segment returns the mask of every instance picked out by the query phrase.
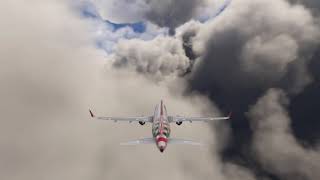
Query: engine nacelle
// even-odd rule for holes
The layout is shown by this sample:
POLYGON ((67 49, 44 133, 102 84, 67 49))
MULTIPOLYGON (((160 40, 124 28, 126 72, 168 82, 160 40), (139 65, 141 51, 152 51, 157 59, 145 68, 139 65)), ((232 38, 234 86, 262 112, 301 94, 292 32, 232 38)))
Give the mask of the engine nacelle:
POLYGON ((145 125, 145 122, 143 121, 139 121, 140 126, 141 125, 145 125))
POLYGON ((182 126, 182 121, 179 121, 175 123, 180 126, 181 124, 182 126))

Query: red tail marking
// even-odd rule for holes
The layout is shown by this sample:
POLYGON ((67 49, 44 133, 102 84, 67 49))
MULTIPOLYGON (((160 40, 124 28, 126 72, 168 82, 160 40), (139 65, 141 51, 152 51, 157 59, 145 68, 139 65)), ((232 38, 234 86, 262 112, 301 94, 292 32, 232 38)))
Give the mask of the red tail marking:
POLYGON ((164 137, 159 137, 157 140, 157 142, 163 141, 166 142, 168 141, 168 139, 164 137))

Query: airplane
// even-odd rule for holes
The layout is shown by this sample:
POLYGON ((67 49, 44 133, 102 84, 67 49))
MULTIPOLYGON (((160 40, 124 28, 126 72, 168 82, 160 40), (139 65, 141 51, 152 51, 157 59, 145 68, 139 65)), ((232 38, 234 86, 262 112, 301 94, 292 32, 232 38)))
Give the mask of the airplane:
POLYGON ((95 116, 89 108, 90 115, 92 118, 100 120, 107 120, 117 122, 124 122, 122 121, 131 122, 137 122, 141 125, 145 125, 145 123, 152 123, 152 132, 153 138, 147 138, 139 139, 131 141, 125 143, 121 143, 121 145, 128 145, 151 144, 156 144, 161 153, 163 153, 167 146, 167 144, 180 144, 197 145, 201 147, 202 143, 196 142, 189 140, 170 138, 170 123, 175 123, 180 126, 184 122, 210 122, 215 121, 226 120, 230 119, 231 115, 224 117, 195 117, 173 116, 168 116, 166 107, 161 99, 160 104, 157 104, 155 108, 153 116, 126 117, 103 117, 95 116))

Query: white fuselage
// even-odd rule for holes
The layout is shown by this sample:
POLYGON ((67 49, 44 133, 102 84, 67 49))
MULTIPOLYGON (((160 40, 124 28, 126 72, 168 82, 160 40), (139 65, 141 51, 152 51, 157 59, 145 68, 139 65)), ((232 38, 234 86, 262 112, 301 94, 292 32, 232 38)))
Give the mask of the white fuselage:
POLYGON ((161 103, 156 106, 155 109, 153 119, 152 131, 153 137, 155 140, 157 146, 162 153, 165 149, 167 145, 168 139, 170 135, 170 125, 168 120, 167 111, 165 106, 163 103, 163 101, 161 101, 161 103))

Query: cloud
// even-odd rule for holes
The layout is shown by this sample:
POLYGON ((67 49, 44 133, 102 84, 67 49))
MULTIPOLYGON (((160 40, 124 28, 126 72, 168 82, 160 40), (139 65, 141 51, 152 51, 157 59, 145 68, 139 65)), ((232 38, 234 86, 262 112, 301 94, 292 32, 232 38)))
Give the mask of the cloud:
MULTIPOLYGON (((0 163, 0 174, 5 179, 101 179, 111 178, 124 179, 158 178, 193 179, 186 175, 183 166, 185 162, 189 162, 188 167, 193 170, 192 177, 203 177, 207 179, 221 175, 218 169, 220 162, 212 152, 194 147, 169 146, 165 154, 160 155, 155 146, 119 147, 119 142, 142 137, 151 136, 150 126, 141 127, 136 124, 116 124, 90 120, 88 113, 88 108, 92 108, 97 114, 106 115, 136 115, 152 113, 153 107, 162 97, 165 101, 170 114, 195 115, 207 114, 218 115, 218 110, 203 96, 196 94, 187 97, 183 95, 183 82, 177 81, 175 90, 169 90, 167 82, 157 84, 152 82, 142 75, 127 69, 118 70, 114 68, 103 52, 95 48, 92 33, 86 21, 77 16, 65 1, 36 1, 26 3, 22 1, 2 1, 1 6, 6 8, 0 12, 1 28, 0 59, 2 65, 0 69, 0 82, 3 86, 0 91, 0 105, 2 112, 1 125, 0 152, 2 159, 0 163), (158 175, 159 169, 166 173, 158 175)), ((183 128, 172 127, 175 137, 193 137, 204 141, 215 142, 214 135, 206 124, 184 124, 183 128)), ((175 50, 176 42, 168 40, 169 49, 175 50)))
POLYGON ((94 4, 97 8, 103 19, 107 19, 114 22, 119 23, 132 23, 140 21, 144 19, 144 16, 146 12, 149 8, 147 1, 143 0, 90 0, 90 2, 94 4))
POLYGON ((161 26, 169 27, 173 32, 175 27, 177 27, 192 19, 196 12, 197 8, 203 4, 203 0, 169 0, 161 1, 151 0, 149 3, 150 9, 147 13, 146 15, 147 19, 148 19, 157 24, 161 26))
POLYGON ((295 100, 288 108, 292 109, 291 118, 295 125, 293 131, 299 134, 298 142, 307 141, 310 146, 317 146, 313 142, 317 141, 318 134, 316 129, 319 129, 316 116, 316 110, 312 107, 317 107, 317 102, 311 100, 318 98, 315 92, 319 90, 317 74, 315 69, 319 69, 316 52, 319 51, 319 25, 318 16, 302 4, 293 4, 286 1, 238 1, 234 0, 223 14, 214 20, 202 24, 193 22, 186 23, 177 30, 177 35, 185 38, 188 46, 187 53, 189 58, 195 61, 189 74, 185 76, 189 81, 189 87, 188 92, 196 92, 208 95, 217 106, 226 112, 232 110, 234 119, 231 125, 231 140, 222 154, 223 158, 230 162, 235 162, 249 169, 259 177, 277 179, 279 174, 264 167, 249 153, 253 137, 253 133, 248 122, 249 118, 244 115, 254 103, 271 88, 278 88, 288 93, 289 98, 295 100), (312 128, 309 124, 313 124, 312 128))
POLYGON ((90 3, 98 8, 97 10, 103 19, 107 19, 119 23, 131 23, 143 21, 149 21, 161 27, 168 27, 172 36, 175 32, 175 28, 193 19, 205 22, 212 18, 217 16, 221 14, 225 9, 230 4, 231 0, 172 0, 154 1, 156 0, 129 0, 131 1, 117 0, 118 1, 110 0, 107 1, 103 0, 91 0, 90 3), (126 9, 126 11, 122 10, 126 9))
POLYGON ((320 2, 316 0, 290 0, 290 2, 295 3, 303 4, 304 5, 308 8, 314 13, 318 15, 319 15, 320 6, 320 2))
MULTIPOLYGON (((195 92, 208 95, 211 100, 225 111, 234 110, 236 119, 231 125, 231 142, 225 138, 219 143, 223 161, 214 156, 215 168, 221 169, 223 173, 215 173, 215 177, 219 179, 231 179, 237 177, 241 179, 273 179, 279 177, 293 177, 292 173, 295 169, 300 177, 312 178, 311 173, 300 167, 289 167, 283 170, 281 167, 273 166, 274 161, 250 154, 251 143, 256 141, 255 137, 256 129, 250 129, 248 119, 244 114, 263 95, 271 88, 280 88, 292 97, 304 92, 308 85, 316 83, 309 64, 314 61, 314 52, 318 49, 320 33, 318 17, 302 4, 292 4, 285 0, 277 1, 262 1, 233 1, 225 13, 213 21, 207 21, 203 23, 193 20, 195 13, 190 19, 182 14, 177 24, 165 21, 166 12, 164 18, 157 14, 158 24, 165 23, 175 31, 175 35, 146 42, 139 40, 122 41, 118 46, 112 59, 116 66, 123 70, 129 69, 137 72, 142 76, 148 77, 151 83, 164 83, 172 90, 167 80, 176 83, 179 89, 188 89, 183 93, 187 96, 195 92), (181 79, 176 80, 177 75, 181 75, 181 71, 188 83, 188 87, 181 83, 181 79), (223 150, 224 144, 227 144, 227 150, 223 150), (169 46, 170 42, 175 42, 173 46, 169 46), (180 57, 176 59, 172 57, 180 57)), ((318 161, 308 157, 309 162, 305 166, 312 166, 318 161)), ((281 166, 292 160, 290 157, 281 162, 281 166)), ((165 2, 161 2, 160 8, 165 7, 165 2)), ((282 148, 283 144, 279 143, 276 148, 282 148)), ((309 151, 301 146, 301 151, 309 151)), ((187 166, 185 172, 193 168, 187 166)), ((214 126, 212 131, 217 132, 214 126)))
POLYGON ((116 23, 109 20, 111 19, 106 19, 100 14, 101 12, 97 9, 100 7, 98 2, 86 0, 82 1, 78 1, 72 3, 75 10, 79 12, 79 14, 89 22, 88 26, 89 26, 96 42, 96 46, 104 51, 108 54, 112 54, 115 46, 120 40, 125 39, 134 39, 151 40, 158 36, 164 36, 168 35, 168 28, 161 28, 149 22, 121 23, 116 23))
POLYGON ((158 36, 168 36, 169 34, 174 35, 176 27, 192 19, 196 19, 202 22, 208 21, 209 19, 217 16, 223 12, 225 8, 232 2, 228 0, 215 3, 211 1, 200 3, 197 1, 192 0, 187 2, 183 1, 161 1, 160 3, 155 1, 118 1, 90 0, 74 1, 73 3, 75 8, 82 16, 90 21, 92 30, 95 34, 96 43, 98 47, 104 50, 109 54, 113 53, 115 45, 122 39, 136 39, 151 40, 158 36), (129 9, 129 11, 123 11, 123 9, 129 9), (114 19, 115 16, 121 19, 114 19), (191 11, 185 11, 186 8, 191 11), (169 13, 171 17, 167 17, 169 13))
POLYGON ((316 10, 309 10, 305 1, 301 4, 293 4, 283 0, 233 1, 225 13, 212 21, 198 22, 199 18, 210 16, 210 7, 221 7, 209 1, 166 1, 162 2, 131 1, 126 5, 121 1, 93 1, 84 1, 98 5, 99 14, 94 6, 85 5, 87 9, 84 14, 73 12, 76 2, 72 1, 72 7, 64 1, 57 0, 32 1, 32 3, 4 1, 0 5, 7 8, 0 12, 1 30, 0 59, 0 82, 3 86, 0 91, 0 107, 3 111, 0 130, 2 134, 0 155, 5 158, 0 165, 0 173, 7 179, 115 179, 167 178, 182 179, 236 179, 244 180, 305 177, 311 179, 317 177, 318 150, 302 147, 292 134, 288 115, 284 109, 287 99, 305 93, 310 85, 315 93, 307 98, 317 99, 318 54, 313 53, 319 49, 319 25, 316 10), (224 111, 236 111, 232 122, 212 125, 183 123, 183 127, 172 126, 174 137, 195 137, 213 144, 209 151, 192 147, 170 146, 162 157, 154 146, 118 147, 119 142, 151 135, 149 126, 140 127, 136 124, 116 124, 89 120, 87 109, 92 108, 96 114, 119 115, 152 114, 153 106, 164 98, 170 114, 195 115, 220 115, 218 106, 224 111), (129 26, 117 29, 102 18, 113 11, 109 19, 119 23, 135 22, 139 19, 147 19, 160 25, 168 26, 175 31, 175 35, 167 36, 168 29, 146 22, 146 32, 140 33, 129 26), (256 155, 249 154, 252 142, 256 155), (255 104, 247 118, 244 114, 255 104), (275 133, 279 135, 279 140, 272 141, 275 133), (292 147, 287 152, 283 152, 284 146, 292 147), (273 146, 270 154, 264 150, 273 146), (282 89, 267 91, 275 87, 282 89), (248 118, 253 128, 250 130, 248 118), (107 56, 101 49, 107 50, 107 56), (159 170, 166 173, 159 175, 159 170), (167 18, 173 14, 175 18, 167 18), (302 161, 291 166, 285 166, 302 161), (267 92, 266 96, 259 100, 267 92))
POLYGON ((157 1, 151 0, 148 4, 150 8, 149 9, 146 14, 146 19, 157 24, 162 27, 169 27, 171 35, 175 34, 175 29, 180 26, 192 20, 199 21, 203 23, 208 21, 218 16, 228 7, 232 0, 173 0, 157 1))
POLYGON ((181 41, 177 39, 169 37, 159 37, 151 41, 135 40, 121 41, 116 47, 114 55, 112 57, 115 67, 122 68, 132 68, 138 72, 145 74, 147 76, 149 75, 154 78, 160 80, 166 77, 171 75, 174 79, 179 75, 184 74, 189 66, 189 59, 185 55, 182 45, 181 41))
POLYGON ((258 160, 266 170, 276 174, 285 179, 307 179, 311 180, 320 178, 320 174, 318 170, 320 167, 320 153, 315 150, 309 149, 304 147, 296 140, 290 127, 291 121, 286 109, 288 105, 289 101, 284 92, 276 89, 271 89, 261 98, 258 101, 249 112, 249 116, 251 120, 252 129, 254 133, 253 140, 253 148, 258 160))
MULTIPOLYGON (((281 86, 281 81, 294 71, 293 74, 299 73, 302 78, 292 79, 289 89, 293 92, 299 92, 310 80, 309 74, 304 70, 309 59, 305 57, 312 53, 312 47, 319 45, 319 27, 315 20, 309 11, 302 6, 296 5, 291 5, 284 1, 279 1, 272 3, 268 1, 262 1, 256 2, 248 1, 240 2, 234 1, 229 10, 223 18, 218 19, 210 24, 203 27, 193 39, 193 46, 196 54, 205 54, 200 60, 192 81, 198 82, 204 73, 209 73, 217 78, 216 80, 212 79, 211 83, 219 81, 219 77, 223 76, 226 69, 230 70, 229 79, 232 82, 243 82, 249 78, 248 85, 261 86, 281 86), (218 69, 211 72, 212 68, 218 69), (285 12, 285 17, 281 14, 285 12), (282 11, 278 11, 281 7, 282 11), (224 70, 221 70, 222 66, 224 70)), ((226 83, 220 85, 229 87, 232 83, 226 83)))
POLYGON ((202 0, 190 0, 186 1, 176 0, 152 1, 142 0, 134 0, 126 1, 122 0, 118 1, 112 0, 104 1, 106 0, 94 0, 90 2, 95 4, 98 8, 98 10, 104 19, 108 19, 114 21, 118 23, 122 23, 135 22, 145 20, 149 20, 163 27, 165 26, 167 27, 174 28, 186 22, 192 18, 196 12, 197 8, 205 2, 202 0), (123 10, 126 9, 126 11, 123 10))

